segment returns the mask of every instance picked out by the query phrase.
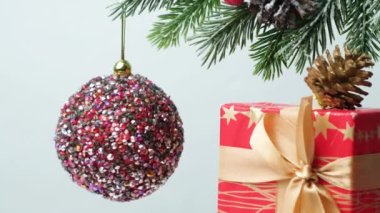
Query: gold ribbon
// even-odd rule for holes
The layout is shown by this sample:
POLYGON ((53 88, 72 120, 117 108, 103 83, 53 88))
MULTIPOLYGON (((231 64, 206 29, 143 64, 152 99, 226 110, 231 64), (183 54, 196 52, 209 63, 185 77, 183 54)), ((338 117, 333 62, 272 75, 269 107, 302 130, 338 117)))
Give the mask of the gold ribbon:
POLYGON ((312 213, 336 213, 340 212, 333 198, 322 184, 317 180, 322 179, 335 186, 349 190, 367 190, 380 188, 380 170, 376 168, 380 163, 380 154, 370 154, 340 158, 320 168, 313 168, 314 152, 314 137, 312 117, 312 98, 303 98, 299 108, 290 108, 282 110, 280 114, 265 114, 254 130, 250 142, 252 149, 246 149, 223 146, 220 147, 220 171, 219 178, 225 181, 247 183, 251 184, 277 181, 278 185, 277 204, 276 208, 278 213, 299 213, 303 212, 312 213))

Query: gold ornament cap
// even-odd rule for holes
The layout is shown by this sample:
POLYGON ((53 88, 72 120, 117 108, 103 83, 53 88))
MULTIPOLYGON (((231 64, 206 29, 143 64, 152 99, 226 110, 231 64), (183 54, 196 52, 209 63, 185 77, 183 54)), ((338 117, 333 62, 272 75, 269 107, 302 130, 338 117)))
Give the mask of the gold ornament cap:
POLYGON ((117 76, 126 77, 132 75, 132 69, 131 64, 127 61, 123 59, 120 59, 114 66, 114 75, 117 76))

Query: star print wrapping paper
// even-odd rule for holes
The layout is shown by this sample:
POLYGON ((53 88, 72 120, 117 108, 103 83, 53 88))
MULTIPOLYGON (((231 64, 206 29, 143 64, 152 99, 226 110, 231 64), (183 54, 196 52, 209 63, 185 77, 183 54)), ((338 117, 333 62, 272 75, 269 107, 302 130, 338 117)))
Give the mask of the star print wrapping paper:
MULTIPOLYGON (((313 111, 313 118, 315 137, 315 167, 320 167, 340 158, 365 154, 380 153, 380 109, 359 109, 354 111, 346 110, 325 110, 317 109, 313 111)), ((235 103, 230 104, 226 104, 221 107, 220 134, 220 145, 247 149, 251 149, 250 140, 252 134, 257 124, 265 113, 279 113, 284 109, 291 106, 282 104, 260 103, 253 104, 235 103)), ((259 212, 263 213, 276 212, 277 186, 277 182, 272 182, 256 184, 251 184, 223 181, 219 179, 218 206, 218 213, 246 213, 259 212)), ((325 186, 336 202, 339 208, 342 213, 356 212, 367 213, 380 212, 380 189, 361 191, 350 191, 329 184, 321 180, 317 180, 325 186)), ((254 150, 254 140, 252 147, 254 150)))

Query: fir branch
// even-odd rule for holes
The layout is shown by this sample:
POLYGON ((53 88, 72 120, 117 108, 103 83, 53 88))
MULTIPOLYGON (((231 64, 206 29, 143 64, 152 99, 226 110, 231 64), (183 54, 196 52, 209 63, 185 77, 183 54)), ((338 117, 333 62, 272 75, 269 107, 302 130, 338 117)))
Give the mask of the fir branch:
POLYGON ((378 0, 368 0, 364 1, 360 0, 354 0, 348 9, 348 16, 347 27, 345 32, 347 32, 347 44, 350 49, 358 52, 359 53, 367 53, 371 55, 376 61, 379 60, 380 43, 378 26, 374 25, 373 21, 376 16, 376 13, 379 12, 380 5, 378 0))
POLYGON ((375 1, 373 4, 373 6, 371 8, 375 14, 372 19, 372 23, 374 27, 375 25, 375 30, 380 33, 380 1, 375 1))
POLYGON ((272 80, 276 77, 282 76, 282 71, 283 65, 287 65, 284 57, 281 53, 281 49, 283 48, 283 44, 282 40, 286 32, 273 29, 269 30, 270 31, 265 32, 258 36, 258 41, 252 45, 250 50, 251 52, 250 57, 257 62, 254 69, 253 74, 256 75, 260 75, 265 80, 272 80))
POLYGON ((346 4, 345 0, 327 0, 322 4, 320 9, 312 19, 305 23, 302 27, 293 30, 279 31, 273 29, 263 34, 258 36, 258 41, 252 45, 251 52, 251 58, 258 62, 254 70, 254 74, 260 75, 266 80, 278 77, 282 74, 283 65, 288 67, 295 63, 297 72, 301 74, 307 62, 312 63, 316 57, 326 49, 328 43, 332 43, 334 39, 334 29, 336 29, 340 32, 343 32, 345 13, 343 13, 346 4))
POLYGON ((286 54, 286 58, 290 58, 291 64, 296 60, 296 68, 297 72, 302 73, 307 62, 311 64, 316 58, 319 55, 327 48, 327 44, 332 44, 335 38, 334 31, 335 27, 339 32, 343 32, 345 14, 342 14, 341 5, 341 0, 327 0, 317 15, 307 24, 288 35, 286 40, 291 40, 286 45, 284 49, 284 54, 286 54))
POLYGON ((251 58, 257 62, 253 74, 260 75, 266 80, 281 76, 284 67, 288 67, 295 64, 297 72, 302 72, 307 62, 311 63, 326 49, 327 45, 334 41, 334 33, 337 29, 340 34, 347 33, 347 43, 350 48, 360 52, 369 52, 375 60, 380 59, 380 0, 320 0, 320 9, 308 20, 300 28, 282 31, 274 29, 270 26, 257 23, 255 15, 249 9, 247 4, 237 7, 232 7, 220 4, 220 0, 124 0, 111 6, 112 10, 112 15, 115 19, 124 13, 128 16, 145 11, 154 11, 161 8, 165 8, 169 11, 163 15, 159 16, 159 20, 155 25, 148 37, 153 44, 160 48, 165 48, 178 45, 182 37, 186 42, 190 33, 195 32, 194 36, 190 39, 193 45, 199 45, 198 51, 203 57, 203 64, 210 66, 220 61, 228 55, 233 53, 237 48, 246 46, 248 42, 252 42, 255 34, 258 34, 258 41, 251 45, 251 58))
POLYGON ((220 4, 220 0, 178 0, 169 10, 167 14, 160 15, 159 18, 160 20, 155 24, 148 37, 149 40, 160 49, 178 45, 181 35, 186 40, 190 30, 194 30, 198 27, 203 24, 204 20, 211 14, 213 10, 217 8, 220 4))
POLYGON ((371 23, 374 28, 374 33, 379 39, 380 35, 380 1, 375 1, 372 6, 371 9, 373 11, 374 15, 371 21, 373 23, 371 23))
POLYGON ((177 1, 173 0, 122 0, 111 5, 109 8, 111 8, 111 12, 110 16, 112 16, 114 20, 119 18, 124 13, 127 17, 130 16, 137 14, 141 14, 142 12, 147 11, 151 12, 160 9, 165 8, 169 8, 177 1))
POLYGON ((207 21, 195 32, 195 36, 191 38, 192 45, 199 45, 198 51, 199 55, 203 55, 203 65, 207 64, 208 67, 225 58, 227 54, 232 54, 237 48, 246 46, 247 42, 253 40, 256 24, 254 15, 249 11, 247 3, 239 7, 234 7, 223 5, 221 5, 219 9, 213 13, 207 21))

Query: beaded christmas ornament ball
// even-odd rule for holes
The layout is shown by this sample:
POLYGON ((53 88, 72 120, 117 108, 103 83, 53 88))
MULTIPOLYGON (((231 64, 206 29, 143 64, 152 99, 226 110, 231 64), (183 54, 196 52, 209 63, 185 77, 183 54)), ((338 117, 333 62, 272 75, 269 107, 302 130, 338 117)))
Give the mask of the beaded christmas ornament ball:
POLYGON ((109 199, 122 202, 134 200, 148 195, 158 189, 160 185, 164 184, 173 173, 178 164, 183 148, 184 137, 181 119, 173 102, 161 89, 145 77, 139 75, 121 76, 110 75, 106 77, 96 77, 81 87, 80 91, 71 96, 67 103, 63 106, 56 130, 55 143, 56 150, 64 168, 71 176, 74 182, 92 192, 100 194, 109 199))

